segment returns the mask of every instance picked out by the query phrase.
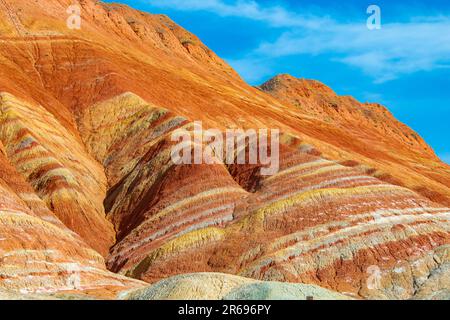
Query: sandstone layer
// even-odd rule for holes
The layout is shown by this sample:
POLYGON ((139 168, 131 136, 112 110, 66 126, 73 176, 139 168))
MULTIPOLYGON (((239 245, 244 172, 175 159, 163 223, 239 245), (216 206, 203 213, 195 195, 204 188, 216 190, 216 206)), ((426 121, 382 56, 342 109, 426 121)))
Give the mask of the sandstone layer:
POLYGON ((336 95, 331 89, 316 81, 280 75, 257 88, 247 85, 238 74, 198 39, 165 16, 143 13, 122 5, 81 0, 81 30, 67 28, 69 0, 0 0, 0 287, 5 297, 45 295, 55 297, 115 298, 126 292, 138 292, 136 298, 197 298, 177 295, 186 287, 202 289, 209 298, 281 297, 300 298, 315 287, 327 298, 347 297, 377 299, 428 299, 448 297, 450 248, 450 167, 441 162, 419 135, 397 120, 382 106, 336 95), (192 131, 197 120, 206 128, 280 129, 280 171, 272 176, 260 175, 261 165, 229 165, 217 160, 214 164, 176 165, 171 161, 172 135, 182 130, 192 131), (174 291, 164 291, 158 282, 175 275, 166 282, 174 291), (238 291, 225 293, 215 290, 222 284, 238 291), (212 286, 205 289, 201 279, 208 279, 212 286), (272 281, 295 283, 283 285, 272 281))

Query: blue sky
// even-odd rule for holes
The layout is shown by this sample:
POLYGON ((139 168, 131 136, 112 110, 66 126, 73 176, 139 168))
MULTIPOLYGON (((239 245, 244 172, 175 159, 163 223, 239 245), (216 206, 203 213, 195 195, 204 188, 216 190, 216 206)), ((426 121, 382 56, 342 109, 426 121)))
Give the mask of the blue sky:
POLYGON ((450 24, 450 0, 413 1, 349 0, 344 1, 318 0, 313 1, 291 0, 139 0, 135 1, 117 0, 139 9, 150 12, 167 14, 176 22, 200 37, 203 42, 228 62, 252 85, 259 84, 280 73, 288 73, 298 77, 316 79, 332 87, 338 94, 354 96, 361 101, 378 102, 387 106, 396 117, 420 133, 444 161, 450 163, 450 24), (368 5, 377 4, 381 9, 381 30, 369 30, 366 25, 368 5))

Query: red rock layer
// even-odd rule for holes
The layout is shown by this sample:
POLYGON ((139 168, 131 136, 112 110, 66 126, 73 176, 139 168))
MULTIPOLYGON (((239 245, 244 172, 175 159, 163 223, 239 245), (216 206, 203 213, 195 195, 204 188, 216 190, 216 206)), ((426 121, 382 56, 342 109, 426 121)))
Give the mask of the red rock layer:
POLYGON ((210 127, 279 127, 318 149, 327 157, 346 161, 351 160, 368 166, 377 176, 418 191, 432 200, 449 205, 449 167, 441 162, 417 135, 391 118, 381 107, 374 105, 361 105, 351 98, 337 98, 328 88, 316 84, 304 89, 302 95, 311 95, 304 110, 295 105, 295 100, 300 100, 295 89, 286 91, 292 98, 275 95, 282 103, 243 82, 234 71, 208 49, 193 35, 178 27, 166 17, 142 13, 120 5, 107 5, 92 0, 82 2, 82 30, 69 30, 66 25, 66 10, 70 1, 57 0, 36 2, 3 0, 11 9, 13 18, 5 18, 0 48, 3 58, 1 67, 0 88, 26 100, 35 100, 51 112, 64 125, 76 133, 73 116, 78 116, 80 111, 97 103, 127 92, 133 92, 149 103, 165 108, 190 120, 202 120, 210 127), (339 109, 339 116, 330 116, 335 110, 320 115, 320 110, 335 109, 339 109), (353 123, 348 133, 342 126, 348 122, 353 123), (18 20, 21 28, 12 27, 18 20), (20 28, 28 31, 19 33, 20 28))
POLYGON ((88 246, 80 237, 63 225, 57 217, 50 211, 42 200, 34 193, 33 189, 14 168, 2 152, 0 156, 0 288, 25 295, 31 293, 60 294, 62 293, 88 295, 95 297, 108 298, 114 297, 118 292, 129 289, 142 287, 143 283, 122 277, 107 271, 102 256, 88 246))
POLYGON ((53 115, 40 106, 23 102, 8 94, 0 94, 0 139, 3 143, 6 155, 15 167, 30 184, 36 193, 46 204, 61 220, 68 227, 82 236, 94 248, 103 254, 107 254, 109 247, 114 243, 114 232, 111 224, 106 221, 103 205, 103 199, 106 192, 106 181, 102 167, 91 158, 86 152, 83 145, 75 138, 57 121, 53 115))
POLYGON ((87 268, 82 291, 108 289, 113 283, 127 287, 129 281, 106 272, 101 258, 84 241, 104 255, 114 243, 106 262, 112 270, 151 282, 175 274, 199 271, 217 271, 244 275, 260 279, 315 283, 362 297, 412 297, 417 292, 428 292, 438 283, 446 289, 439 274, 448 274, 449 210, 443 205, 450 205, 450 168, 441 162, 421 139, 377 105, 361 104, 350 98, 339 97, 321 84, 282 77, 262 87, 270 94, 245 84, 235 72, 192 35, 163 16, 145 14, 120 5, 109 5, 93 0, 82 0, 82 30, 69 30, 66 25, 68 0, 24 1, 0 0, 0 86, 1 98, 0 130, 1 152, 6 163, 2 185, 1 213, 3 245, 0 286, 33 292, 65 289, 65 275, 72 273, 66 263, 78 263, 85 267, 95 260, 94 271, 87 268), (182 128, 192 128, 191 121, 202 121, 205 128, 278 128, 282 130, 281 171, 273 177, 260 177, 258 166, 192 165, 176 166, 170 161, 171 133, 182 128), (380 269, 381 284, 377 290, 367 290, 372 266, 380 269), (36 266, 36 274, 26 271, 31 260, 36 266), (62 226, 60 222, 81 236, 81 240, 62 226), (54 281, 48 284, 41 279, 48 276, 54 281), (49 263, 50 274, 41 271, 49 263))
POLYGON ((358 164, 355 160, 360 161, 364 157, 363 162, 372 166, 369 173, 388 182, 408 187, 435 201, 450 206, 449 198, 441 188, 431 187, 430 179, 448 187, 449 183, 447 166, 440 164, 433 151, 419 135, 404 124, 399 122, 386 108, 376 103, 361 103, 349 96, 339 96, 328 87, 315 80, 298 79, 288 75, 279 75, 261 85, 260 89, 268 93, 277 99, 303 115, 311 117, 315 122, 319 121, 321 125, 307 126, 299 129, 304 132, 336 146, 343 150, 350 152, 353 156, 349 156, 341 154, 334 158, 342 159, 346 163, 358 164), (405 177, 402 166, 409 166, 416 174, 420 173, 429 183, 427 187, 422 187, 414 179, 414 174, 409 171, 405 177), (391 164, 396 168, 390 170, 385 167, 385 161, 391 164), (444 169, 440 174, 429 167, 440 168, 444 169))
MULTIPOLYGON (((164 188, 182 196, 163 207, 149 201, 144 221, 114 247, 109 263, 115 270, 151 282, 176 274, 205 271, 232 273, 263 280, 313 283, 339 291, 363 297, 410 298, 426 281, 427 277, 448 263, 449 222, 450 210, 437 205, 407 189, 391 185, 367 175, 362 169, 345 167, 337 163, 283 147, 282 158, 282 169, 277 175, 267 178, 259 177, 258 187, 251 193, 241 190, 238 198, 228 197, 226 202, 215 195, 213 187, 192 197, 185 195, 183 186, 189 184, 191 176, 176 172, 185 169, 169 169, 177 179, 166 180, 164 188), (383 275, 381 288, 369 290, 366 285, 374 265, 383 275), (228 219, 214 216, 229 207, 228 219)), ((203 173, 204 179, 198 179, 198 185, 208 185, 209 177, 203 173)), ((194 176, 203 167, 189 169, 194 176)))

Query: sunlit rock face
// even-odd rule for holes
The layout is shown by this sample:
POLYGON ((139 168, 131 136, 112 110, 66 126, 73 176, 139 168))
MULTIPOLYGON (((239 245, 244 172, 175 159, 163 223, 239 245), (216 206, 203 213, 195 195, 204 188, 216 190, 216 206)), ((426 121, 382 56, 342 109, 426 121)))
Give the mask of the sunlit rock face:
MULTIPOLYGON (((260 176, 258 186, 253 193, 237 186, 225 189, 216 185, 228 175, 225 169, 216 171, 214 185, 210 186, 212 177, 208 172, 214 168, 205 168, 199 173, 200 168, 168 168, 162 181, 147 186, 147 190, 158 190, 154 196, 157 200, 145 201, 147 208, 142 207, 142 201, 134 201, 140 208, 130 207, 135 212, 144 212, 142 221, 113 248, 108 264, 113 270, 150 282, 157 281, 169 275, 206 271, 231 273, 262 280, 313 283, 358 297, 375 298, 408 298, 414 295, 418 286, 437 270, 445 267, 448 260, 448 221, 450 213, 448 209, 433 203, 408 189, 391 185, 365 174, 361 169, 345 167, 335 162, 287 148, 283 150, 281 171, 276 175, 265 178, 260 176), (376 268, 380 288, 367 290, 368 282, 372 281, 372 268, 376 268), (201 186, 208 186, 210 191, 197 190, 192 181, 192 174, 201 186), (168 197, 174 199, 167 203, 163 201, 168 197), (191 174, 186 176, 185 169, 191 174)), ((152 173, 157 174, 161 170, 157 167, 152 173)), ((139 191, 143 196, 149 193, 139 191)))
POLYGON ((11 163, 16 169, 31 185, 40 199, 45 202, 47 206, 65 225, 85 238, 99 252, 106 254, 110 245, 114 242, 114 232, 112 226, 104 218, 103 198, 106 191, 106 180, 102 167, 87 154, 84 147, 80 141, 72 136, 55 118, 41 106, 26 103, 8 94, 1 94, 1 104, 0 137, 5 147, 6 155, 11 163))
POLYGON ((69 0, 24 1, 1 0, 0 5, 0 298, 158 298, 178 297, 187 287, 197 288, 210 298, 249 298, 254 289, 254 297, 303 297, 311 290, 332 298, 409 299, 435 299, 448 297, 449 287, 450 169, 415 132, 397 121, 384 107, 339 96, 319 82, 281 75, 256 88, 247 85, 233 70, 195 37, 166 17, 139 12, 125 6, 89 0, 81 1, 81 30, 69 29, 66 22, 69 0), (280 129, 280 170, 271 176, 261 175, 261 166, 217 163, 175 165, 171 159, 172 135, 182 130, 192 131, 197 120, 206 128, 280 129), (167 282, 174 291, 159 291, 161 280, 171 277, 167 282), (236 289, 226 293, 217 291, 221 286, 236 289), (312 285, 303 287, 278 282, 312 285))
POLYGON ((114 297, 118 292, 128 289, 142 287, 143 283, 119 276, 106 270, 103 257, 97 252, 86 244, 78 235, 66 227, 49 208, 22 176, 9 162, 4 155, 0 155, 1 172, 0 189, 0 299, 14 299, 21 296, 25 299, 32 299, 34 294, 43 294, 47 295, 65 292, 82 296, 89 293, 97 297, 114 297))

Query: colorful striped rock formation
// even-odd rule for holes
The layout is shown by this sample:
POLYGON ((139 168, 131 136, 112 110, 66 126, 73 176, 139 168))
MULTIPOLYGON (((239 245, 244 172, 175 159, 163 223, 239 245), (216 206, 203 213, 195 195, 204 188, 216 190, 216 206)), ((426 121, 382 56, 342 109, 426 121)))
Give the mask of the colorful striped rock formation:
POLYGON ((214 299, 269 298, 304 299, 309 293, 318 298, 438 299, 450 296, 450 169, 415 132, 397 121, 384 107, 339 96, 319 82, 279 76, 255 89, 244 82, 236 72, 195 37, 165 16, 146 14, 121 5, 89 0, 80 1, 81 29, 67 27, 69 0, 0 0, 0 298, 48 299, 83 298, 159 299, 171 298, 214 299), (280 170, 272 176, 261 175, 261 165, 226 164, 216 157, 214 163, 176 165, 171 159, 172 134, 194 131, 199 120, 205 129, 280 129, 280 170))

